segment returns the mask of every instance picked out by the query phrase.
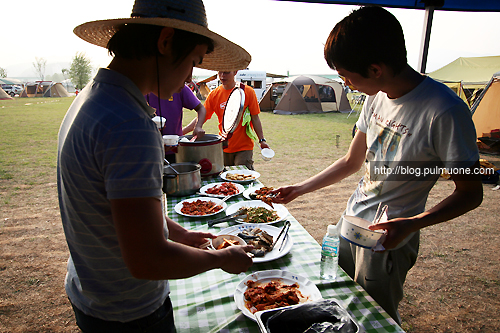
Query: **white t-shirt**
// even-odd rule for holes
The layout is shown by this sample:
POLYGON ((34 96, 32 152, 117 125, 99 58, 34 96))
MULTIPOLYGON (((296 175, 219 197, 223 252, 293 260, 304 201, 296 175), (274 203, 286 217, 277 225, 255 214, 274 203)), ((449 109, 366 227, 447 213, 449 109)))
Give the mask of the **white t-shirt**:
POLYGON ((450 88, 427 77, 412 91, 397 99, 390 99, 382 92, 368 98, 365 103, 357 124, 358 129, 366 134, 367 152, 366 172, 347 204, 346 215, 353 215, 372 221, 379 204, 388 205, 388 219, 413 216, 424 211, 428 194, 440 175, 438 167, 470 167, 478 160, 479 156, 476 144, 476 134, 469 108, 450 88), (391 170, 391 174, 381 171, 382 166, 386 166, 386 171, 391 170))

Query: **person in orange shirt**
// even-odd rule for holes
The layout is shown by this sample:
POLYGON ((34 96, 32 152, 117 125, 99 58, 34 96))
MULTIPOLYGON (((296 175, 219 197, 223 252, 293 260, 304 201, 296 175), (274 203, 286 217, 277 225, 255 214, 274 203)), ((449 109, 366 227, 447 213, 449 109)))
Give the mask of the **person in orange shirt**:
MULTIPOLYGON (((232 134, 227 140, 227 147, 224 148, 224 163, 226 166, 237 165, 245 165, 249 170, 254 170, 253 163, 253 152, 254 144, 253 140, 258 140, 261 149, 270 148, 264 137, 262 125, 259 116, 260 110, 257 98, 253 88, 243 84, 245 96, 244 110, 248 110, 250 117, 249 126, 247 123, 248 115, 241 117, 240 122, 232 134), (247 126, 254 130, 255 134, 250 130, 247 131, 247 126)), ((219 121, 219 134, 224 136, 222 128, 223 115, 227 99, 236 85, 235 76, 238 71, 224 72, 219 71, 218 74, 222 85, 210 92, 204 104, 206 111, 206 120, 210 119, 215 112, 219 121)))

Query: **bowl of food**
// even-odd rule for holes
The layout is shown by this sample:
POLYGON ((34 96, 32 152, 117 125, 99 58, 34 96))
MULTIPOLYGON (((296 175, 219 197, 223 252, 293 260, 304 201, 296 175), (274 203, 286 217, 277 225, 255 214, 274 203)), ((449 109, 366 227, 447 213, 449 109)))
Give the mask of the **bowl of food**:
POLYGON ((177 135, 163 135, 163 137, 164 145, 169 146, 177 146, 178 144, 179 136, 177 135))
POLYGON ((223 249, 233 245, 247 245, 246 241, 239 237, 235 235, 218 235, 217 237, 211 240, 211 243, 214 249, 217 250, 223 249))
POLYGON ((340 232, 341 237, 346 240, 355 245, 365 248, 374 248, 378 241, 382 242, 383 241, 382 237, 385 236, 384 231, 378 230, 373 231, 367 228, 373 222, 358 217, 345 215, 343 217, 342 224, 340 232))

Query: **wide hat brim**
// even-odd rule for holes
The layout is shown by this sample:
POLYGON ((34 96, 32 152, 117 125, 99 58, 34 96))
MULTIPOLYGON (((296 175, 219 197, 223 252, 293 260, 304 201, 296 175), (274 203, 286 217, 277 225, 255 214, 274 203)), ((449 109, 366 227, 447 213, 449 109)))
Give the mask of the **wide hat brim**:
POLYGON ((200 25, 176 19, 155 17, 153 18, 126 18, 94 21, 85 23, 78 26, 74 29, 74 33, 79 37, 92 44, 106 48, 108 42, 121 25, 134 23, 155 25, 175 28, 191 32, 208 37, 214 42, 214 51, 204 56, 202 64, 195 66, 200 68, 217 71, 232 71, 245 69, 251 61, 251 56, 245 49, 219 35, 200 25))

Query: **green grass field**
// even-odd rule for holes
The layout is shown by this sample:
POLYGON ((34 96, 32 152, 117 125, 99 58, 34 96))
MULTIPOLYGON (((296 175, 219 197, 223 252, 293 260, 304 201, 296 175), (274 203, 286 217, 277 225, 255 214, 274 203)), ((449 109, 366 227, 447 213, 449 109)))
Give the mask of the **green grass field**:
MULTIPOLYGON (((13 192, 21 186, 30 186, 56 182, 56 169, 57 135, 61 121, 74 98, 17 98, 0 101, 0 194, 2 203, 8 203, 13 192)), ((311 175, 327 166, 335 159, 345 154, 351 139, 351 130, 357 118, 354 113, 347 119, 347 114, 335 113, 296 115, 278 115, 262 111, 260 116, 264 129, 265 138, 277 154, 271 162, 265 162, 258 157, 259 151, 256 144, 254 157, 256 169, 263 172, 263 181, 271 185, 290 182, 297 178, 303 179, 305 175, 311 175)), ((206 133, 217 134, 217 120, 215 116, 204 125, 206 133)), ((193 110, 185 110, 184 123, 186 124, 194 118, 196 114, 193 110)))

